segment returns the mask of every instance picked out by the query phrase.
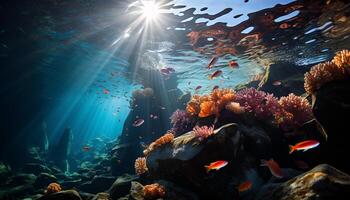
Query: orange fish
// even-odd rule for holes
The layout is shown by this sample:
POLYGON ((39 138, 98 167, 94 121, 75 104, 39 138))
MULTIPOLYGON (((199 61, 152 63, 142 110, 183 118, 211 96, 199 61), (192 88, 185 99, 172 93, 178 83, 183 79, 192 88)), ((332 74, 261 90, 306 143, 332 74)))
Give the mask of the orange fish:
POLYGON ((272 85, 277 86, 279 86, 283 83, 281 81, 277 80, 273 82, 272 85))
POLYGON ((91 150, 91 148, 90 147, 86 145, 87 146, 83 146, 82 149, 82 150, 86 152, 91 150))
POLYGON ((232 61, 229 61, 228 65, 230 66, 228 67, 234 68, 238 68, 239 67, 238 63, 234 60, 230 60, 232 61))
POLYGON ((222 73, 222 71, 220 70, 218 70, 214 72, 208 77, 210 80, 221 75, 222 73))
POLYGON ((213 162, 208 165, 204 166, 206 170, 207 173, 212 170, 217 170, 221 169, 221 168, 226 166, 228 163, 229 162, 222 160, 217 161, 213 162))
POLYGON ((218 57, 216 56, 212 57, 212 58, 208 64, 207 67, 208 69, 212 68, 214 64, 218 61, 218 57))
POLYGON ((249 181, 246 181, 240 184, 237 189, 238 189, 239 192, 244 192, 248 190, 252 187, 252 182, 248 180, 249 181))
POLYGON ((295 146, 289 145, 290 150, 289 153, 289 154, 293 153, 295 151, 303 150, 303 152, 304 152, 312 148, 313 148, 317 147, 320 143, 318 141, 314 140, 307 140, 302 142, 301 142, 294 145, 295 146))
POLYGON ((267 161, 265 160, 261 160, 261 165, 259 166, 267 166, 272 174, 274 176, 278 178, 283 178, 282 171, 277 162, 276 162, 272 159, 271 159, 267 161))

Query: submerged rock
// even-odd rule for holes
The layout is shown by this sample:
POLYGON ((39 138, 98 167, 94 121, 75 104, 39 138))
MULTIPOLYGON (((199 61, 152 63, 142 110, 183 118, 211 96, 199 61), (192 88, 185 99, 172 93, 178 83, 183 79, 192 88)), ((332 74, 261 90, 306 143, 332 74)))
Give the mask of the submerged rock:
POLYGON ((100 176, 96 175, 98 176, 94 176, 92 180, 81 184, 78 188, 85 192, 94 193, 102 192, 108 190, 108 188, 112 185, 115 180, 115 177, 113 176, 100 176))
POLYGON ((29 163, 25 165, 22 170, 24 171, 22 172, 28 173, 32 173, 36 175, 39 175, 41 173, 48 173, 52 174, 52 173, 51 169, 44 165, 36 163, 29 163))
POLYGON ((36 200, 82 200, 82 199, 77 191, 73 190, 65 190, 67 191, 63 191, 46 195, 43 196, 36 200))
POLYGON ((346 199, 350 194, 350 176, 326 164, 321 164, 311 170, 300 175, 286 182, 282 183, 278 183, 266 184, 260 191, 257 195, 255 199, 258 200, 270 200, 293 199, 303 200, 320 199, 327 199, 331 200, 340 199, 346 199))
POLYGON ((118 177, 111 186, 108 190, 108 194, 109 193, 111 198, 113 199, 117 199, 122 197, 128 194, 130 190, 132 182, 133 181, 137 180, 138 178, 137 176, 133 176, 126 174, 125 175, 118 177))
POLYGON ((48 186, 50 183, 57 182, 57 178, 53 175, 46 173, 42 173, 38 175, 34 183, 34 187, 37 188, 42 188, 48 186))

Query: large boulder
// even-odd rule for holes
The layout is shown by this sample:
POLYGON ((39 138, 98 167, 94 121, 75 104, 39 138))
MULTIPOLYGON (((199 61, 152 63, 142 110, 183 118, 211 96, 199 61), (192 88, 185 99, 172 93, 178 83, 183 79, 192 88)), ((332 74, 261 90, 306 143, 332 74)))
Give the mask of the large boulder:
POLYGON ((350 194, 350 176, 326 164, 322 164, 317 166, 311 170, 293 178, 293 179, 283 183, 269 183, 262 187, 260 191, 257 195, 255 199, 258 200, 285 200, 289 199, 308 200, 314 199, 331 200, 346 199, 350 194))
POLYGON ((138 178, 137 176, 125 174, 124 175, 117 178, 108 190, 109 195, 110 193, 110 198, 114 199, 112 200, 120 198, 128 194, 131 187, 131 183, 132 181, 136 181, 138 178))
POLYGON ((77 191, 73 190, 65 190, 67 191, 63 191, 46 195, 43 196, 37 199, 38 200, 82 200, 82 199, 77 191))

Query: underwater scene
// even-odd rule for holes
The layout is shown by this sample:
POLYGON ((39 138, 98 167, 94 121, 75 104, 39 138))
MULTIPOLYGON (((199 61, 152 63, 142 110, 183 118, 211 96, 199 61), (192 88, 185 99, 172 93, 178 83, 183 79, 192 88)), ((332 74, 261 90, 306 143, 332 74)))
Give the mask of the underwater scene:
POLYGON ((0 2, 0 200, 237 200, 350 200, 350 153, 349 148, 350 137, 350 2, 344 0, 85 0, 9 0, 0 2))

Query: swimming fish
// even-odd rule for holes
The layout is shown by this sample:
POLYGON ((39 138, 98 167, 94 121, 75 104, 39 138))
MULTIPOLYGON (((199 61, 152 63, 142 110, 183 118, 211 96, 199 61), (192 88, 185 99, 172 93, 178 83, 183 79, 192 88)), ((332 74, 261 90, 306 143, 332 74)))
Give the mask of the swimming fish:
POLYGON ((212 57, 212 58, 208 64, 207 67, 208 69, 212 68, 214 64, 218 61, 218 57, 216 56, 212 57))
POLYGON ((216 70, 218 71, 213 72, 208 78, 211 80, 216 77, 220 76, 222 73, 222 71, 220 70, 216 70))
POLYGON ((246 181, 240 184, 237 188, 239 192, 244 192, 248 190, 252 187, 252 182, 248 180, 249 181, 246 181))
POLYGON ((217 85, 215 85, 212 90, 214 91, 215 90, 219 88, 219 86, 217 85))
POLYGON ((91 147, 90 147, 86 145, 87 146, 83 146, 82 149, 82 150, 86 152, 91 150, 91 147))
POLYGON ((103 93, 105 94, 109 94, 110 91, 107 89, 103 89, 103 93))
POLYGON ((239 67, 238 63, 234 60, 230 60, 232 61, 229 61, 228 65, 230 66, 228 67, 234 68, 238 68, 239 67))
POLYGON ((141 126, 144 122, 144 120, 142 119, 138 119, 133 122, 133 126, 136 127, 141 126))
POLYGON ((277 80, 273 82, 272 85, 277 86, 279 86, 283 83, 281 81, 277 80))
POLYGON ((175 69, 171 67, 167 67, 166 69, 171 73, 174 73, 175 71, 175 69))
POLYGON ((223 160, 221 160, 213 162, 208 165, 204 166, 206 170, 207 173, 212 170, 218 170, 224 167, 228 164, 228 162, 223 160))
POLYGON ((170 72, 167 68, 164 68, 160 69, 160 72, 164 75, 169 75, 170 73, 170 72))
POLYGON ((303 150, 303 152, 304 152, 312 148, 313 148, 317 147, 320 143, 318 141, 314 140, 305 140, 307 141, 300 142, 294 145, 295 146, 289 145, 290 150, 289 153, 289 154, 293 153, 295 151, 303 150))
POLYGON ((202 86, 198 86, 194 89, 197 90, 198 90, 202 88, 202 86))
POLYGON ((277 162, 275 161, 271 158, 271 159, 267 161, 265 160, 261 160, 261 165, 259 166, 267 166, 269 169, 272 175, 278 178, 283 178, 282 171, 277 162))

